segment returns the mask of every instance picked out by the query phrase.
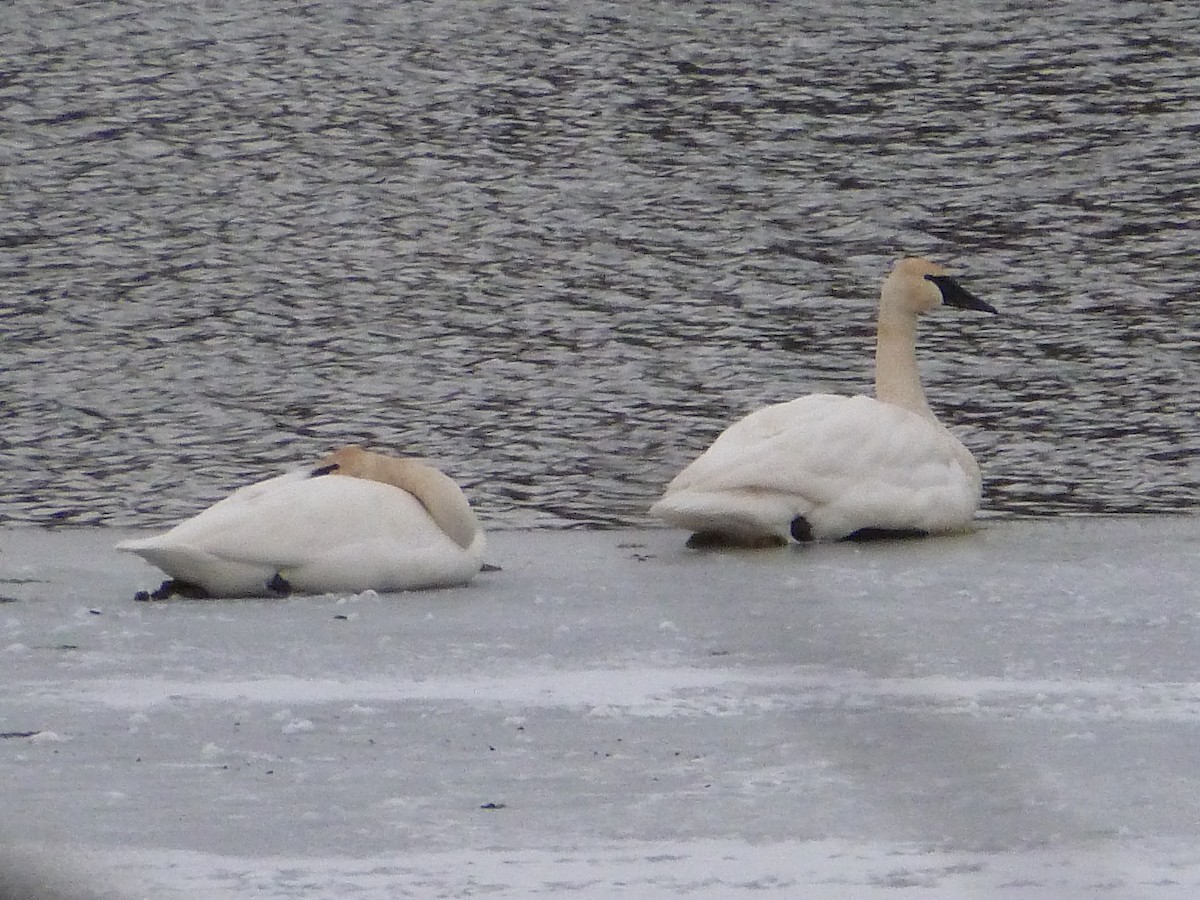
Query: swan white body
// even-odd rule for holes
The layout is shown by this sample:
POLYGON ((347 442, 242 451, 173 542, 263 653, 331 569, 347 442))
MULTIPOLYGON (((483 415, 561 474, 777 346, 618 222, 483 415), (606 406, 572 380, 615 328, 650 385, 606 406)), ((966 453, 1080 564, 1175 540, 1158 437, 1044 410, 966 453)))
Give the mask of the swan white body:
POLYGON ((925 402, 915 362, 916 317, 944 303, 995 312, 991 307, 964 291, 933 264, 923 260, 901 259, 886 282, 881 297, 875 397, 817 394, 757 410, 723 431, 708 450, 676 476, 650 511, 673 525, 694 531, 702 544, 778 545, 790 540, 836 540, 868 532, 945 532, 963 529, 970 524, 980 500, 981 476, 972 454, 934 416, 925 402))
POLYGON ((342 474, 291 473, 246 486, 162 535, 123 542, 117 548, 141 556, 177 580, 202 588, 210 596, 267 596, 277 593, 281 578, 291 592, 312 593, 374 590, 387 592, 466 584, 482 569, 485 541, 465 498, 451 480, 425 465, 420 467, 438 476, 433 493, 426 487, 421 497, 393 484, 342 474), (457 519, 457 541, 436 520, 457 519))

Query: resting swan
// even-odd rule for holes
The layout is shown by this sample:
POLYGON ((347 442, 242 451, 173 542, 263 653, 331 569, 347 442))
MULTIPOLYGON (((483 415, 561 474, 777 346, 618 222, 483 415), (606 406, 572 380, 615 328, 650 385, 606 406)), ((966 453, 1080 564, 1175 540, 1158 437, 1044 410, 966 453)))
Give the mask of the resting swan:
POLYGON ((485 539, 470 505, 456 483, 437 469, 414 459, 394 458, 348 446, 329 454, 315 468, 274 477, 240 489, 162 535, 119 543, 117 549, 137 554, 172 577, 154 597, 191 591, 208 596, 271 596, 289 593, 355 592, 370 589, 386 592, 466 584, 482 569, 485 539))
POLYGON ((924 534, 960 530, 968 526, 980 501, 981 475, 972 454, 935 417, 926 402, 919 376, 915 349, 917 317, 943 305, 996 313, 993 307, 966 291, 939 266, 923 259, 907 258, 898 261, 882 286, 878 318, 875 397, 816 394, 759 409, 726 429, 707 450, 676 476, 650 511, 670 524, 694 531, 688 546, 779 546, 791 539, 802 541, 924 534))

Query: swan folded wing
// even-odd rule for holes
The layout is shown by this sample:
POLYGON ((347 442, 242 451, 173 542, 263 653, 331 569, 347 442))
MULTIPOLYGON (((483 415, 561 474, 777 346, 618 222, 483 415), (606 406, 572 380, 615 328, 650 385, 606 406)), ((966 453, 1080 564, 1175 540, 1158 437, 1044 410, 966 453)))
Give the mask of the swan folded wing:
POLYGON ((854 450, 861 450, 861 442, 855 440, 856 415, 846 407, 863 398, 818 394, 762 408, 751 413, 722 432, 705 452, 677 475, 667 488, 667 495, 683 490, 729 491, 736 490, 786 492, 809 497, 812 502, 825 502, 828 498, 821 484, 826 477, 840 475, 847 446, 854 450))
POLYGON ((651 513, 675 525, 699 532, 715 532, 751 540, 766 533, 787 539, 792 519, 808 513, 814 505, 808 494, 826 492, 804 479, 803 463, 798 471, 788 445, 799 417, 823 417, 825 408, 847 400, 834 395, 812 395, 787 403, 777 404, 756 410, 723 431, 702 455, 679 473, 667 487, 662 498, 652 506, 651 513), (799 482, 803 489, 797 490, 794 482, 799 482))
MULTIPOLYGON (((212 558, 233 562, 280 567, 298 564, 311 555, 314 548, 328 543, 334 527, 349 524, 353 532, 360 530, 360 516, 345 514, 365 510, 362 500, 343 490, 338 489, 326 478, 311 478, 301 472, 283 475, 243 487, 158 537, 138 542, 126 542, 125 548, 138 543, 162 547, 185 548, 212 558)), ((340 535, 346 535, 345 528, 337 528, 340 535)))
POLYGON ((944 530, 970 518, 978 501, 978 475, 968 452, 942 426, 912 412, 866 397, 811 396, 758 410, 729 428, 669 485, 657 511, 707 508, 740 519, 756 519, 784 535, 792 517, 805 516, 818 537, 840 537, 862 527, 944 530))

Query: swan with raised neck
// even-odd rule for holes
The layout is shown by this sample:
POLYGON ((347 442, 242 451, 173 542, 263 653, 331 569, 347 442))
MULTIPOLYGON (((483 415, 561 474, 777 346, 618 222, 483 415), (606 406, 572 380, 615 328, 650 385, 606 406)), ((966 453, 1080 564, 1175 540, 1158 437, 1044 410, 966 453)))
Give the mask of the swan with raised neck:
POLYGON ((916 357, 916 330, 919 317, 943 305, 995 313, 995 309, 962 287, 944 268, 925 259, 905 258, 897 262, 881 288, 876 351, 875 397, 816 394, 759 409, 727 428, 710 447, 673 479, 650 512, 672 525, 694 531, 690 546, 778 546, 785 542, 948 532, 968 527, 980 500, 981 477, 973 455, 936 418, 925 400, 916 357))
POLYGON ((916 336, 919 317, 943 305, 995 313, 994 308, 965 289, 941 266, 921 258, 903 258, 896 263, 882 286, 878 313, 875 364, 875 399, 903 407, 932 420, 937 420, 928 406, 922 386, 916 353, 916 336))

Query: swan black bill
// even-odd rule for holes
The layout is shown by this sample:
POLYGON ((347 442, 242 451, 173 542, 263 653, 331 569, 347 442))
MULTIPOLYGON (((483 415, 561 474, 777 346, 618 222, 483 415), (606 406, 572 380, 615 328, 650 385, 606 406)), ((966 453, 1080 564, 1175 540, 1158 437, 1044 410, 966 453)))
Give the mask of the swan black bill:
POLYGON ((924 275, 926 279, 934 283, 939 289, 946 305, 953 307, 997 314, 997 310, 987 302, 979 298, 961 286, 953 277, 944 275, 924 275))

